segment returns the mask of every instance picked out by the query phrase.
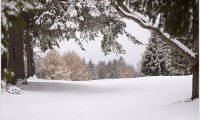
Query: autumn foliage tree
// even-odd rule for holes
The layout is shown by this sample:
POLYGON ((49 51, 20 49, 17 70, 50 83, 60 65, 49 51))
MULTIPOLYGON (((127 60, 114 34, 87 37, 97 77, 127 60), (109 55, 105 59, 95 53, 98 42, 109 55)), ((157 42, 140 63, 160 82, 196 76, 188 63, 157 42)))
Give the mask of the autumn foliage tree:
POLYGON ((47 79, 55 79, 60 80, 58 79, 63 80, 61 79, 65 80, 69 80, 70 78, 71 73, 71 69, 67 66, 66 67, 66 63, 62 58, 60 54, 57 50, 50 50, 45 54, 47 55, 43 58, 42 71, 47 79))
POLYGON ((135 77, 135 70, 133 66, 132 65, 128 65, 124 59, 123 57, 120 57, 118 61, 119 72, 122 78, 131 78, 135 77))
POLYGON ((74 51, 69 51, 64 53, 63 52, 62 58, 65 62, 66 66, 69 67, 70 71, 71 69, 70 79, 73 80, 89 80, 90 78, 89 71, 88 73, 87 67, 84 63, 84 62, 78 54, 74 51))

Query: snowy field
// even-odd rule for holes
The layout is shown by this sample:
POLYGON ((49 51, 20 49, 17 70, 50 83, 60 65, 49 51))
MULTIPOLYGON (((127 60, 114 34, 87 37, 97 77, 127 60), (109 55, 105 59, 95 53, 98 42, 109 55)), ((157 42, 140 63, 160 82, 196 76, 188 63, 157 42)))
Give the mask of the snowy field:
POLYGON ((15 95, 4 92, 1 97, 2 101, 2 120, 198 120, 199 114, 198 108, 199 104, 198 99, 191 102, 186 102, 187 99, 191 97, 191 76, 183 76, 181 77, 148 77, 129 79, 85 81, 62 81, 40 80, 32 78, 28 80, 28 86, 21 86, 23 94, 19 95, 15 95))

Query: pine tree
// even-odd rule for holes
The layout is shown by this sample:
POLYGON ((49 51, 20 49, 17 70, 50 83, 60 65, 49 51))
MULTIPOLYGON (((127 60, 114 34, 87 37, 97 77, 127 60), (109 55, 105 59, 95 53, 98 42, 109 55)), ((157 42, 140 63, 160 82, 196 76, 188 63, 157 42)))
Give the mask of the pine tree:
POLYGON ((92 61, 91 59, 88 64, 88 69, 92 80, 97 80, 98 79, 98 75, 96 70, 95 65, 92 61))
POLYGON ((110 75, 111 77, 112 67, 112 63, 109 59, 109 62, 108 62, 106 67, 107 71, 107 78, 111 78, 110 75))
POLYGON ((171 62, 169 63, 170 65, 170 69, 171 67, 170 72, 171 70, 171 75, 187 75, 191 74, 190 69, 189 62, 185 59, 177 52, 173 50, 171 50, 171 62))
POLYGON ((141 70, 143 73, 143 74, 152 76, 169 75, 169 72, 167 66, 168 55, 170 54, 168 50, 170 49, 165 45, 167 44, 162 43, 156 35, 152 33, 151 35, 151 39, 150 37, 149 42, 143 57, 142 60, 142 66, 141 70))
POLYGON ((152 36, 147 47, 142 60, 142 72, 147 75, 187 75, 190 73, 189 70, 189 65, 188 63, 180 54, 173 50, 168 46, 157 38, 156 36, 152 34, 152 36))
POLYGON ((98 75, 99 79, 106 79, 108 76, 108 72, 107 65, 105 61, 99 61, 96 68, 97 70, 98 75))
POLYGON ((111 72, 109 78, 121 78, 122 76, 119 71, 119 65, 117 60, 115 58, 112 63, 111 72))
POLYGON ((90 1, 90 4, 87 3, 87 1, 76 1, 50 0, 46 1, 36 0, 33 4, 36 10, 35 21, 35 25, 37 28, 37 37, 40 41, 39 45, 44 52, 46 49, 50 48, 55 45, 58 45, 59 40, 68 40, 72 39, 84 50, 83 46, 82 41, 87 41, 95 40, 95 36, 96 37, 100 35, 96 33, 99 33, 103 35, 102 44, 101 48, 104 53, 107 54, 113 51, 117 53, 124 53, 125 51, 119 43, 114 39, 118 38, 118 34, 126 34, 129 39, 135 44, 142 44, 136 38, 130 35, 125 29, 125 23, 121 19, 119 15, 114 11, 110 1, 90 1))

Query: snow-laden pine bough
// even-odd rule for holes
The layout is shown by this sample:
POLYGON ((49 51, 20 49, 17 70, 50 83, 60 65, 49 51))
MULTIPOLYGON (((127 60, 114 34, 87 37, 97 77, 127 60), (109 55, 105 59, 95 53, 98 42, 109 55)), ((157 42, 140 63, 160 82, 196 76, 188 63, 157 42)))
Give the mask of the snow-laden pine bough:
POLYGON ((147 29, 153 32, 154 33, 162 40, 178 52, 189 61, 191 67, 191 71, 193 75, 192 89, 192 95, 191 99, 194 99, 199 97, 199 71, 198 73, 199 67, 199 59, 198 55, 199 41, 199 33, 194 39, 194 47, 193 51, 186 46, 178 40, 174 38, 171 37, 170 34, 163 30, 165 29, 161 28, 160 28, 158 24, 154 23, 149 19, 151 17, 148 17, 136 11, 129 8, 129 1, 127 1, 127 3, 119 1, 118 2, 114 1, 112 4, 121 16, 125 17, 125 18, 133 20, 135 22, 141 26, 142 28, 147 29))

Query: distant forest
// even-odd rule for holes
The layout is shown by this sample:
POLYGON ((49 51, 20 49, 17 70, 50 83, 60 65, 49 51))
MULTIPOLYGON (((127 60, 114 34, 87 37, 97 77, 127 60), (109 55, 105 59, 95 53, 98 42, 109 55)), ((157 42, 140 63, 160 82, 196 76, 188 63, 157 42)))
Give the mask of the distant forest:
POLYGON ((49 50, 43 58, 36 56, 35 58, 36 72, 36 76, 39 78, 45 79, 62 80, 94 80, 101 79, 122 78, 132 78, 136 77, 137 74, 135 68, 131 65, 127 64, 123 57, 120 57, 117 61, 117 59, 110 60, 107 62, 103 61, 99 61, 96 65, 91 59, 88 63, 82 58, 74 51, 70 51, 66 52, 61 55, 58 50, 49 50))

